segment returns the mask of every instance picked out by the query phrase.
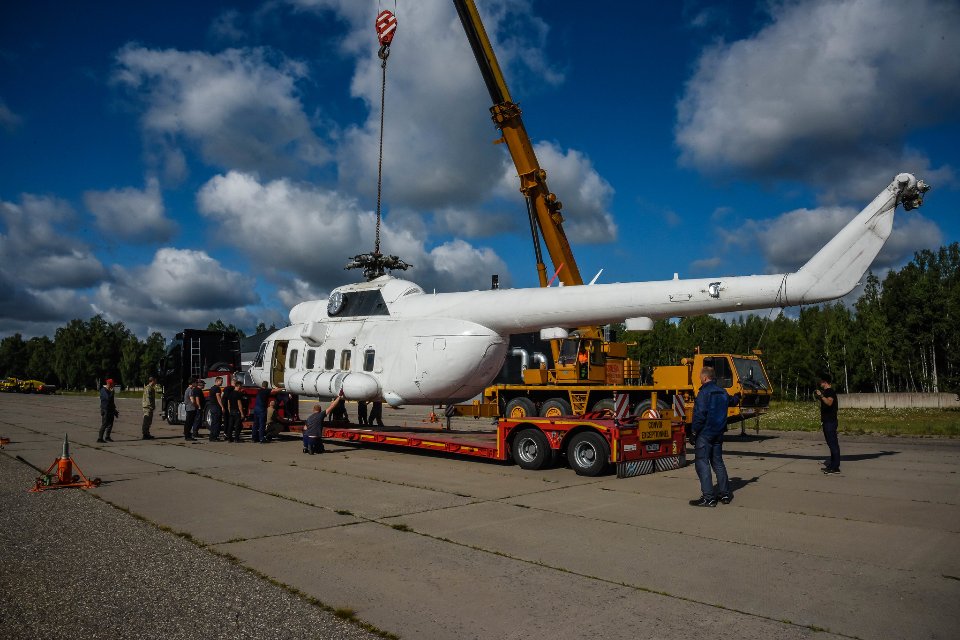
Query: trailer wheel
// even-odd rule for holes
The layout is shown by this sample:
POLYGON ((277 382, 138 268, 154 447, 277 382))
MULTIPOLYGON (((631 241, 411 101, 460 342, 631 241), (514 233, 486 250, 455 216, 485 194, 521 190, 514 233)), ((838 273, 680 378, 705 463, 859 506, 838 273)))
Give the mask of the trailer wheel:
POLYGON ((566 400, 562 398, 551 398, 543 403, 541 410, 541 416, 546 417, 551 417, 567 416, 572 414, 571 404, 566 400))
POLYGON ((535 404, 529 398, 521 396, 512 399, 506 404, 505 415, 511 419, 520 419, 528 417, 532 417, 537 416, 535 404))
POLYGON ((567 450, 567 456, 569 464, 578 475, 594 477, 604 472, 607 466, 610 454, 607 442, 601 435, 593 431, 586 431, 578 434, 570 441, 567 450))
POLYGON ((525 428, 513 438, 512 449, 513 458, 520 467, 527 470, 539 470, 545 468, 552 459, 552 453, 546 436, 538 428, 525 428))
POLYGON ((165 409, 164 416, 168 424, 174 425, 179 423, 177 413, 177 404, 174 400, 170 400, 167 404, 165 409))

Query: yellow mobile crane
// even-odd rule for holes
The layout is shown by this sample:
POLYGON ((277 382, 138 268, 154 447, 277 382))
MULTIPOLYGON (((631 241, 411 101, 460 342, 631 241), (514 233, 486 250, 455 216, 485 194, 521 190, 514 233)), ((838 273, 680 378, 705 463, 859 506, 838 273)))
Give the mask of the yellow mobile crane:
MULTIPOLYGON (((551 344, 554 367, 524 368, 522 374, 523 384, 497 384, 485 389, 482 400, 454 407, 458 415, 520 418, 535 415, 549 416, 582 414, 589 410, 613 409, 614 394, 627 394, 636 413, 652 408, 665 409, 672 407, 690 419, 692 399, 699 388, 699 368, 706 365, 715 366, 719 379, 731 393, 740 392, 743 399, 741 406, 731 408, 731 422, 764 412, 772 392, 761 361, 756 355, 700 354, 684 359, 681 365, 654 368, 652 385, 640 385, 640 363, 627 356, 627 344, 604 339, 603 327, 587 326, 568 332, 559 328, 551 344)), ((453 0, 493 103, 490 112, 501 137, 495 141, 506 145, 518 173, 520 189, 526 201, 540 286, 549 286, 540 243, 541 236, 563 286, 578 286, 584 283, 563 228, 562 203, 548 187, 546 171, 541 167, 522 120, 520 108, 512 98, 473 0, 453 0)))

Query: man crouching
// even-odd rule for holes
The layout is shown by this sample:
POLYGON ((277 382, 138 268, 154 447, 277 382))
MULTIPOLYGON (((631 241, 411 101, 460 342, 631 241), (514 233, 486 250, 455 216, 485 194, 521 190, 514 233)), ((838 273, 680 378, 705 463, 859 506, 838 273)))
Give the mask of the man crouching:
POLYGON ((313 409, 311 414, 306 421, 306 428, 303 433, 303 452, 312 455, 325 452, 322 437, 323 425, 325 421, 344 400, 342 389, 337 398, 332 401, 324 411, 319 403, 313 405, 313 409))

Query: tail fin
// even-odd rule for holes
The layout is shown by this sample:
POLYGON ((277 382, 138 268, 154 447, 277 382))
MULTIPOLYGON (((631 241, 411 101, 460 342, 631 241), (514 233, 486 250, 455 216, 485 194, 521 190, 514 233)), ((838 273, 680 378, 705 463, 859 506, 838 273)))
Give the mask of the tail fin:
POLYGON ((786 277, 786 305, 809 304, 839 298, 853 290, 878 254, 891 232, 896 206, 901 203, 907 211, 921 206, 923 195, 930 187, 909 173, 901 173, 865 208, 803 266, 796 272, 786 277))

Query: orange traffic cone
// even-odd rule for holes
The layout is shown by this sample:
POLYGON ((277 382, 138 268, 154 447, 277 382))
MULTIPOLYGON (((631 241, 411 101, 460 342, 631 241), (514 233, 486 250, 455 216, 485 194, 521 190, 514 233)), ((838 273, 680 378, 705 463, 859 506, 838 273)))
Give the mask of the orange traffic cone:
POLYGON ((99 486, 101 482, 100 478, 88 479, 72 459, 69 454, 69 442, 65 433, 62 454, 53 463, 44 474, 38 477, 35 486, 29 491, 38 492, 52 489, 76 487, 86 489, 99 486), (56 474, 52 473, 56 468, 56 474))

